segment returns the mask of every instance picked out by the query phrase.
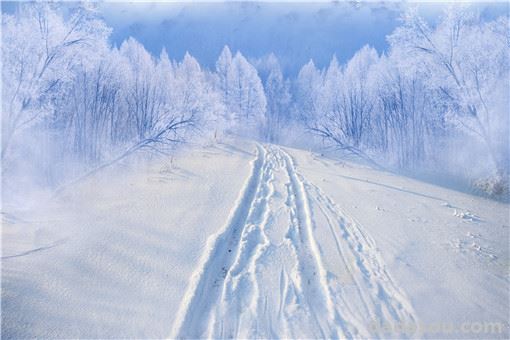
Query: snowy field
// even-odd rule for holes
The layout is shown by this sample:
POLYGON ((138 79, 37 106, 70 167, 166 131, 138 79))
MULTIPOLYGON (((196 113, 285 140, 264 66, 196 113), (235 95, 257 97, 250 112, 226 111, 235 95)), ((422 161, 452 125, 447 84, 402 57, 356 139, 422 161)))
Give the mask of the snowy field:
POLYGON ((100 172, 54 197, 41 197, 25 208, 4 206, 2 218, 2 338, 9 338, 342 338, 390 337, 461 338, 509 338, 509 249, 509 205, 465 194, 348 162, 335 160, 307 151, 240 140, 194 147, 173 157, 146 162, 128 171, 119 165, 100 172))
POLYGON ((327 1, 312 2, 236 1, 191 2, 157 1, 55 1, 1 1, 0 51, 1 77, 0 167, 1 195, 1 337, 7 339, 225 339, 370 339, 374 338, 509 339, 510 327, 510 5, 506 3, 327 1))

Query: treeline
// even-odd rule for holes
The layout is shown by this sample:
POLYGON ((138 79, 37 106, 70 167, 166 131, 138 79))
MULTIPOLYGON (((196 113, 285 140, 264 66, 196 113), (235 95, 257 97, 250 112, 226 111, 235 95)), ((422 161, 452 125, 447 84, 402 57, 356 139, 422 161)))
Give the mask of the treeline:
POLYGON ((508 18, 502 17, 492 22, 484 22, 467 8, 450 7, 436 27, 431 27, 412 10, 403 17, 403 24, 388 37, 390 51, 380 57, 375 50, 367 46, 358 51, 346 65, 340 65, 334 56, 326 70, 318 70, 311 62, 302 68, 297 80, 298 93, 297 102, 309 129, 344 150, 400 168, 413 169, 419 167, 448 166, 448 159, 460 154, 464 155, 463 165, 473 171, 482 164, 489 164, 501 176, 507 175, 509 166, 509 49, 508 18))
POLYGON ((381 56, 368 45, 359 51, 343 66, 333 57, 328 67, 319 70, 311 61, 303 67, 296 78, 284 78, 277 57, 271 55, 263 60, 249 62, 239 51, 233 55, 228 47, 224 47, 213 70, 204 69, 189 53, 180 61, 171 60, 164 49, 156 58, 132 37, 116 48, 109 43, 110 30, 94 10, 83 5, 67 6, 45 3, 19 4, 15 14, 2 14, 2 112, 2 167, 4 172, 30 167, 42 183, 53 186, 84 171, 111 163, 141 149, 162 154, 177 143, 199 135, 217 138, 222 134, 236 134, 273 142, 289 141, 293 131, 302 130, 341 151, 382 166, 410 170, 488 164, 485 170, 506 178, 509 167, 509 52, 508 17, 486 22, 466 8, 453 7, 446 11, 440 22, 432 27, 412 11, 405 14, 402 25, 389 36, 390 50, 381 56), (456 152, 465 158, 457 163, 450 163, 456 152))

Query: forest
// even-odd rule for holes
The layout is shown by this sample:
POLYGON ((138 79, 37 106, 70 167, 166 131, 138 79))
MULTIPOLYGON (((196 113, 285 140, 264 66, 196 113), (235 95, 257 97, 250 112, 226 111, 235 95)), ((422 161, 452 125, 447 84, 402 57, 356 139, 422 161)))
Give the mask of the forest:
POLYGON ((132 37, 117 46, 111 45, 111 31, 92 4, 62 6, 52 3, 25 3, 18 6, 15 14, 2 13, 2 171, 4 188, 13 189, 22 183, 50 189, 54 189, 136 154, 150 156, 171 154, 177 148, 194 141, 217 141, 226 136, 240 136, 265 142, 318 150, 326 148, 341 156, 354 157, 375 167, 412 175, 454 179, 493 196, 508 194, 508 175, 510 167, 509 130, 509 100, 510 40, 508 16, 486 21, 470 6, 449 6, 437 22, 427 22, 413 7, 405 12, 397 29, 387 37, 389 50, 381 54, 370 46, 363 47, 344 65, 333 55, 327 68, 318 68, 311 59, 295 76, 283 74, 277 57, 273 53, 262 60, 254 60, 225 46, 212 69, 204 67, 188 52, 182 60, 172 60, 164 48, 159 55, 152 55, 132 37))

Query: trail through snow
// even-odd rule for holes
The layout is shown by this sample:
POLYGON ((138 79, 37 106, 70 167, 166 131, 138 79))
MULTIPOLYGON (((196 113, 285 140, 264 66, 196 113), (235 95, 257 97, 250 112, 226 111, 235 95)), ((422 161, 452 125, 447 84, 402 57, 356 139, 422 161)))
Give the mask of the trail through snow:
POLYGON ((171 160, 164 157, 105 169, 55 199, 46 201, 36 192, 28 197, 34 204, 20 205, 12 200, 2 207, 2 339, 61 338, 315 338, 509 338, 509 205, 365 167, 359 164, 302 150, 237 140, 188 147, 171 160))
POLYGON ((293 158, 281 147, 257 145, 257 158, 253 162, 252 172, 224 228, 210 239, 198 269, 193 275, 176 317, 172 337, 181 338, 317 338, 407 336, 413 335, 384 333, 384 329, 376 325, 388 324, 409 326, 416 323, 415 313, 404 292, 390 276, 375 244, 359 223, 343 214, 332 199, 298 172, 293 158), (316 233, 325 233, 332 246, 326 247, 317 240, 316 233))

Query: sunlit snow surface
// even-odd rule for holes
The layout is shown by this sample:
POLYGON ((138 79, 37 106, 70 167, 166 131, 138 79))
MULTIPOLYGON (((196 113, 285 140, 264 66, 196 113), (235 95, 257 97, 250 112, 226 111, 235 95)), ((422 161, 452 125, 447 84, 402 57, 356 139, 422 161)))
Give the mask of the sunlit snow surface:
POLYGON ((120 165, 100 173, 52 198, 40 198, 31 210, 4 206, 2 229, 2 337, 87 338, 237 337, 244 338, 306 337, 311 338, 350 337, 508 337, 508 237, 509 229, 508 204, 499 203, 296 149, 239 140, 193 147, 170 159, 154 160, 126 172, 120 165), (462 332, 461 325, 487 322, 503 324, 501 333, 462 332), (456 328, 449 333, 429 331, 430 325, 441 322, 456 328), (416 332, 401 331, 416 326, 416 332))

